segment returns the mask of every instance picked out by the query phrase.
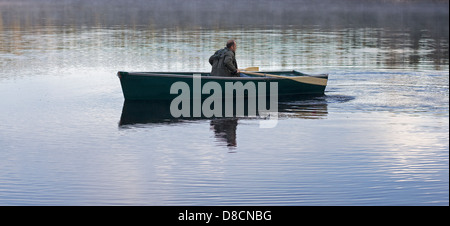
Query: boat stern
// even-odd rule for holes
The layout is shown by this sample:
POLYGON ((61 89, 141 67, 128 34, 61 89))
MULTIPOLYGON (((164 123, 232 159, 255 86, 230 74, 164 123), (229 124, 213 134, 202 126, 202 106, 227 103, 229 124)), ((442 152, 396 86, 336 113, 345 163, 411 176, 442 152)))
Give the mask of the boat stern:
POLYGON ((120 71, 117 73, 117 76, 121 79, 123 77, 128 75, 128 72, 120 71))

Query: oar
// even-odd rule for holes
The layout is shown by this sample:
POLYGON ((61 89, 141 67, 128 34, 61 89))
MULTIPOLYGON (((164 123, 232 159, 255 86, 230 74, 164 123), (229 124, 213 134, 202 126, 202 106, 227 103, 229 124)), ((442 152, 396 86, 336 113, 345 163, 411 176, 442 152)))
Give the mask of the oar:
POLYGON ((248 67, 242 70, 246 71, 259 71, 259 67, 248 67))
MULTIPOLYGON (((247 74, 249 74, 261 76, 267 77, 265 76, 272 77, 281 78, 294 80, 295 81, 305 83, 316 85, 326 86, 327 84, 327 79, 319 78, 308 76, 292 76, 294 77, 288 76, 283 76, 270 74, 264 73, 249 72, 247 69, 250 69, 248 68, 242 70, 242 73, 247 74)), ((249 68, 252 69, 253 67, 249 68)))

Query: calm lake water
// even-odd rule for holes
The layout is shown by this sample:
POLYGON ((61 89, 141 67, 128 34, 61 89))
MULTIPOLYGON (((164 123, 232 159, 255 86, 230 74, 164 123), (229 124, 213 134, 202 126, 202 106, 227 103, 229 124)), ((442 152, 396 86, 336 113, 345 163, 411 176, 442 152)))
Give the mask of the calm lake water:
POLYGON ((223 12, 224 2, 216 1, 209 6, 203 1, 156 1, 149 5, 146 1, 62 1, 0 0, 0 144, 0 205, 449 205, 449 46, 448 1, 433 3, 387 3, 348 1, 348 5, 321 1, 305 6, 304 2, 262 1, 262 5, 238 1, 232 7, 233 13, 223 12), (325 96, 304 98, 280 104, 280 117, 276 128, 259 129, 259 119, 242 118, 231 119, 168 120, 152 113, 152 103, 129 103, 124 101, 119 81, 116 75, 117 71, 210 71, 208 58, 230 38, 236 39, 238 44, 237 57, 239 68, 259 66, 261 70, 297 70, 307 73, 330 73, 325 96))

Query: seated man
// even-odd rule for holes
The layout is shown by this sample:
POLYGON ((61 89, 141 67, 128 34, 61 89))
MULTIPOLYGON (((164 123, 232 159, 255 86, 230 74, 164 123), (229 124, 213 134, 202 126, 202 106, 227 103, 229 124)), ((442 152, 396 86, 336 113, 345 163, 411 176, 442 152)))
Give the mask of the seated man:
POLYGON ((240 76, 240 71, 238 68, 235 56, 235 52, 237 48, 236 42, 233 40, 229 40, 226 45, 226 47, 215 52, 215 54, 210 57, 209 61, 212 66, 211 76, 223 76, 236 77, 240 76))

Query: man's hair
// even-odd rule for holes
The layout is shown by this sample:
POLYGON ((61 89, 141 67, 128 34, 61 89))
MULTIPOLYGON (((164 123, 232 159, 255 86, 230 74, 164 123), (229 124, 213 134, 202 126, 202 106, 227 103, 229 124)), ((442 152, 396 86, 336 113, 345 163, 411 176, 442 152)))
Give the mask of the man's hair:
POLYGON ((226 46, 228 48, 232 47, 235 43, 235 40, 228 40, 226 46))

